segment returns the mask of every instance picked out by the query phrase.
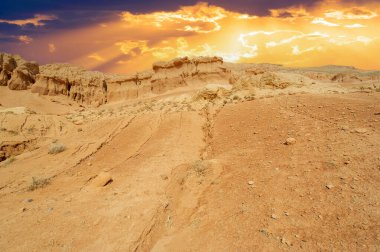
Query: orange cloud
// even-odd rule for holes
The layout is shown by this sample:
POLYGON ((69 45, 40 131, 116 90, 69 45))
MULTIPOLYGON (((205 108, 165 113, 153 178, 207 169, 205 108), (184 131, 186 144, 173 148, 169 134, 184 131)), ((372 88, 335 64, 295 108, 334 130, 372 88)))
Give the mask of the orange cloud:
POLYGON ((372 19, 378 16, 379 15, 375 12, 370 10, 364 7, 354 7, 350 8, 341 10, 330 10, 324 13, 326 18, 332 18, 340 20, 347 19, 351 20, 358 19, 372 19))
POLYGON ((48 49, 49 53, 54 53, 56 50, 56 48, 55 44, 51 43, 48 44, 48 49))
POLYGON ((22 35, 18 37, 18 40, 25 44, 29 44, 34 40, 30 37, 25 35, 22 35))
POLYGON ((222 8, 210 5, 204 2, 201 2, 193 6, 185 6, 174 12, 155 12, 147 14, 133 14, 129 12, 123 12, 121 15, 124 21, 130 25, 137 24, 148 25, 152 23, 157 27, 164 29, 173 28, 180 31, 186 31, 203 33, 207 33, 215 31, 219 31, 221 27, 218 22, 220 20, 227 16, 227 11, 222 8))

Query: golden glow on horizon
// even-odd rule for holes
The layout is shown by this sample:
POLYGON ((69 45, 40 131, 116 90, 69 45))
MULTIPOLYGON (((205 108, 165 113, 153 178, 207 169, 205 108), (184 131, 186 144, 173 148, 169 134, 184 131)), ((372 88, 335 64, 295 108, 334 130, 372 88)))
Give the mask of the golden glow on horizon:
MULTIPOLYGON (((127 11, 120 13, 118 20, 100 23, 95 26, 83 28, 37 40, 30 40, 29 44, 44 43, 48 45, 48 53, 53 54, 66 53, 71 50, 76 52, 71 59, 72 63, 82 65, 87 68, 94 68, 109 72, 121 73, 137 71, 149 68, 153 62, 183 56, 215 55, 223 57, 225 61, 238 62, 265 62, 283 64, 290 66, 312 66, 328 64, 353 65, 365 69, 380 69, 380 61, 375 57, 380 51, 380 34, 378 30, 380 23, 380 3, 370 3, 360 6, 343 4, 338 1, 325 0, 327 1, 310 9, 301 6, 270 10, 270 15, 261 17, 231 11, 205 3, 182 7, 176 11, 164 11, 140 14, 134 14, 127 11)), ((23 42, 29 42, 25 37, 23 42)))

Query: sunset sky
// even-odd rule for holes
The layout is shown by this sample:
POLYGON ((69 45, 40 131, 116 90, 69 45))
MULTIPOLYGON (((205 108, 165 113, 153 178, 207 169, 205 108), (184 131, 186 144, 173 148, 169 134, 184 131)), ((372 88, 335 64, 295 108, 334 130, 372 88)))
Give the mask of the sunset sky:
POLYGON ((234 62, 275 63, 290 66, 316 66, 329 64, 350 65, 365 69, 380 69, 380 1, 361 0, 255 0, 183 1, 127 0, 121 1, 109 0, 89 1, 70 0, 62 1, 40 0, 31 1, 9 0, 0 0, 0 51, 18 54, 29 60, 36 60, 41 64, 57 62, 67 62, 90 69, 116 73, 127 73, 150 68, 152 63, 182 56, 215 55, 223 57, 225 61, 234 62))

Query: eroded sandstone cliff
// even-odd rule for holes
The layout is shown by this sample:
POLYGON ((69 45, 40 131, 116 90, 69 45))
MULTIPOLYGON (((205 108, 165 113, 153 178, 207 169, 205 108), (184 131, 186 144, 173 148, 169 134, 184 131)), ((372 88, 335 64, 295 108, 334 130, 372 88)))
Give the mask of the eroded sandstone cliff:
POLYGON ((203 88, 209 84, 230 85, 239 90, 248 90, 256 88, 282 89, 292 86, 300 87, 322 82, 357 82, 376 81, 380 79, 380 73, 376 71, 363 71, 355 68, 342 66, 326 66, 311 68, 288 68, 275 64, 239 64, 225 63, 221 57, 199 57, 191 58, 187 57, 177 58, 170 61, 154 63, 151 70, 124 75, 118 74, 106 74, 94 71, 90 71, 68 64, 51 64, 40 66, 33 62, 25 61, 19 56, 0 53, 0 85, 7 85, 10 89, 19 90, 31 87, 31 91, 43 95, 64 95, 77 102, 97 106, 110 102, 133 99, 152 94, 159 94, 180 87, 203 88))
POLYGON ((39 65, 35 62, 30 62, 23 59, 20 56, 3 53, 0 53, 0 86, 8 86, 12 90, 25 90, 35 82, 35 78, 39 71, 39 65))

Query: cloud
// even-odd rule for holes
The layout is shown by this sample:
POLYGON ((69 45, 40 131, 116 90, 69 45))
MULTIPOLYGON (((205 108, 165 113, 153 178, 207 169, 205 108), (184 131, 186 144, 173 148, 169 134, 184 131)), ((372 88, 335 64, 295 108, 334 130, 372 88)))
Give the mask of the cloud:
POLYGON ((121 52, 126 55, 136 56, 138 54, 146 52, 148 50, 149 50, 147 43, 147 40, 127 40, 123 41, 115 43, 115 45, 119 47, 121 52))
POLYGON ((214 6, 204 2, 200 2, 192 6, 182 6, 179 10, 170 12, 155 12, 147 14, 133 14, 129 12, 123 12, 122 15, 123 20, 128 24, 133 25, 139 24, 144 25, 148 25, 152 24, 156 27, 164 29, 174 29, 182 31, 201 33, 207 33, 221 30, 221 27, 218 21, 227 17, 229 14, 226 10, 220 7, 214 6))
POLYGON ((24 26, 30 24, 36 26, 43 26, 45 25, 45 21, 56 20, 57 18, 56 16, 52 15, 45 15, 37 14, 32 18, 24 19, 12 20, 8 20, 0 19, 0 23, 15 24, 13 25, 24 26))
POLYGON ((51 43, 48 44, 48 49, 49 53, 54 53, 56 50, 56 48, 55 44, 51 43))
POLYGON ((26 44, 30 44, 33 40, 32 38, 26 35, 22 35, 18 37, 18 40, 23 43, 26 44))
POLYGON ((88 58, 93 59, 96 61, 104 62, 105 60, 104 58, 97 53, 94 53, 90 55, 89 54, 88 58))
POLYGON ((296 46, 292 46, 292 54, 295 55, 300 55, 308 52, 317 51, 322 51, 323 49, 323 47, 321 46, 317 46, 311 47, 301 50, 300 50, 298 45, 294 45, 296 46))
POLYGON ((304 7, 287 7, 289 8, 274 9, 270 9, 270 14, 272 17, 281 18, 293 18, 306 17, 310 16, 310 12, 309 14, 304 7))
POLYGON ((354 8, 350 8, 341 10, 330 10, 324 13, 325 17, 329 18, 333 18, 339 20, 343 20, 348 19, 346 20, 365 19, 372 19, 378 16, 379 15, 375 12, 370 10, 364 7, 352 7, 354 8))
POLYGON ((356 23, 356 24, 345 25, 344 27, 349 28, 362 28, 367 27, 367 26, 360 24, 356 23))
POLYGON ((310 23, 315 24, 319 24, 331 27, 337 27, 341 25, 327 21, 323 18, 316 18, 310 23))

